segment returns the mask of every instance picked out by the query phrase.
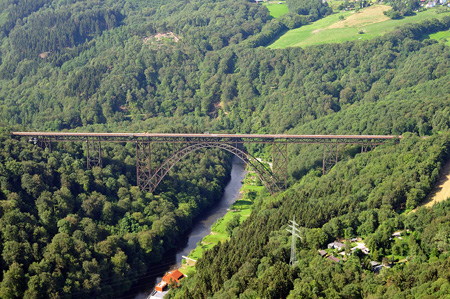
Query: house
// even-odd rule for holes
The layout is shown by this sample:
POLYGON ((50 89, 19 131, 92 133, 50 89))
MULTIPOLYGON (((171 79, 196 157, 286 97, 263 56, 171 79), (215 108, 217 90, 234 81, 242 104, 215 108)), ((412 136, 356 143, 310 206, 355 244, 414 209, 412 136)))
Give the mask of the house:
POLYGON ((334 262, 338 263, 341 261, 339 259, 331 255, 326 258, 334 262))
POLYGON ((177 285, 184 276, 179 270, 168 271, 163 277, 162 280, 155 288, 156 291, 163 292, 166 286, 167 286, 171 283, 173 283, 177 285))
POLYGON ((395 237, 399 238, 401 234, 401 232, 399 231, 395 232, 392 234, 392 238, 393 236, 395 239, 395 237))
POLYGON ((371 264, 372 270, 373 272, 378 273, 383 267, 383 265, 378 262, 374 261, 370 261, 370 266, 371 264))
POLYGON ((364 254, 368 255, 370 251, 363 242, 358 242, 356 247, 354 247, 350 250, 355 251, 356 249, 360 249, 364 254))
POLYGON ((336 241, 333 242, 329 244, 328 245, 328 249, 338 249, 338 251, 340 251, 344 249, 345 249, 346 245, 340 242, 336 241))
POLYGON ((431 1, 427 3, 425 7, 427 8, 431 8, 436 6, 436 2, 434 1, 431 2, 431 1))
POLYGON ((159 292, 163 292, 166 287, 168 284, 167 282, 162 280, 162 281, 158 283, 155 287, 155 290, 159 292))
POLYGON ((256 0, 254 1, 258 4, 263 2, 263 0, 256 0))
POLYGON ((172 281, 178 283, 179 283, 179 280, 184 277, 184 273, 183 275, 179 270, 173 270, 175 271, 170 271, 166 273, 163 278, 163 281, 167 281, 165 282, 169 283, 172 281))
POLYGON ((324 250, 318 250, 318 251, 322 258, 326 256, 327 254, 328 253, 324 250))

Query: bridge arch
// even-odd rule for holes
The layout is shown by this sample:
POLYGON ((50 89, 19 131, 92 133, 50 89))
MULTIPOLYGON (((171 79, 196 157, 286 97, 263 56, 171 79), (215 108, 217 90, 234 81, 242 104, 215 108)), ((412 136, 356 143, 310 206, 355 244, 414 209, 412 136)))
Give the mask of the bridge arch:
POLYGON ((232 144, 216 142, 207 142, 203 143, 197 143, 189 145, 179 150, 167 158, 157 170, 151 174, 148 187, 150 192, 154 192, 157 187, 163 179, 176 163, 189 154, 195 151, 205 148, 219 148, 227 151, 235 155, 250 167, 256 173, 258 177, 271 194, 281 191, 276 179, 270 170, 254 157, 243 150, 232 144))

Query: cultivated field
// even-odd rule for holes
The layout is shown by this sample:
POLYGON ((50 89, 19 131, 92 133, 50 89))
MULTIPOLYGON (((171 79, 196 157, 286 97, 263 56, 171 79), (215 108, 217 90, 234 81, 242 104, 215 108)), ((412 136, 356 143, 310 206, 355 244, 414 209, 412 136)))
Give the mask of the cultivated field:
POLYGON ((442 18, 450 15, 450 12, 436 14, 436 10, 432 9, 398 20, 391 20, 382 13, 392 7, 385 5, 375 5, 364 9, 359 12, 340 12, 332 15, 306 26, 301 27, 287 32, 271 44, 268 48, 302 47, 312 45, 328 43, 339 43, 347 41, 362 39, 370 39, 384 34, 403 24, 420 22, 426 19, 435 18, 442 18), (342 15, 344 19, 340 19, 342 15))

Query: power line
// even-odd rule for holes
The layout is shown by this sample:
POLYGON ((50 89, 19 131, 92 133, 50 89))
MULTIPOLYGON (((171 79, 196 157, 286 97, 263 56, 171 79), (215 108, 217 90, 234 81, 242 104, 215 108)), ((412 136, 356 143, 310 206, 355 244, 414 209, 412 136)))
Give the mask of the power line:
POLYGON ((288 221, 292 224, 288 224, 289 229, 288 227, 286 230, 291 233, 291 250, 289 266, 293 267, 297 264, 296 249, 296 238, 298 238, 302 239, 301 235, 300 237, 301 232, 295 220, 295 216, 294 214, 293 220, 288 221))

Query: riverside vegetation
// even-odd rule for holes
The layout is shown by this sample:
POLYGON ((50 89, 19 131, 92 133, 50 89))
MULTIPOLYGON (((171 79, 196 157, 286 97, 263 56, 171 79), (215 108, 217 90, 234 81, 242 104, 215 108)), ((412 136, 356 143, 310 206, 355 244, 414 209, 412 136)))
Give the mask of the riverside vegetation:
MULTIPOLYGON (((304 48, 269 49, 265 47, 284 31, 305 25, 331 14, 331 8, 320 0, 286 1, 290 13, 272 19, 267 8, 252 1, 210 0, 195 1, 153 0, 90 1, 62 0, 14 1, 4 0, 0 2, 0 162, 0 298, 44 298, 115 297, 122 293, 157 263, 165 251, 176 245, 177 237, 190 227, 194 217, 219 198, 229 175, 230 157, 219 150, 199 151, 179 163, 154 194, 141 193, 136 186, 133 145, 104 147, 104 169, 85 170, 81 144, 61 144, 51 153, 29 144, 26 139, 14 139, 7 133, 12 130, 66 130, 106 132, 121 131, 328 134, 402 134, 400 143, 390 142, 362 155, 356 146, 341 147, 341 161, 325 176, 320 175, 321 147, 315 146, 289 146, 289 190, 274 197, 264 191, 256 197, 249 217, 233 230, 232 237, 207 250, 196 264, 197 273, 187 278, 171 296, 176 298, 333 297, 441 297, 449 292, 449 202, 407 214, 428 195, 449 152, 450 102, 449 47, 443 42, 427 38, 450 28, 450 17, 409 24, 373 39, 321 45, 304 48), (330 241, 352 235, 362 235, 372 254, 368 257, 354 255, 337 265, 320 258, 316 251, 330 241), (297 244, 299 265, 289 268, 290 239, 285 227, 293 215, 303 228, 303 241, 297 244), (369 259, 381 260, 389 255, 408 256, 408 261, 374 275, 368 266, 369 259), (411 229, 407 242, 399 244, 389 241, 390 234, 396 230, 411 229)), ((270 146, 250 145, 248 151, 269 161, 270 146)), ((162 147, 155 159, 161 161, 169 152, 162 147)))

